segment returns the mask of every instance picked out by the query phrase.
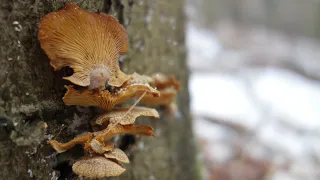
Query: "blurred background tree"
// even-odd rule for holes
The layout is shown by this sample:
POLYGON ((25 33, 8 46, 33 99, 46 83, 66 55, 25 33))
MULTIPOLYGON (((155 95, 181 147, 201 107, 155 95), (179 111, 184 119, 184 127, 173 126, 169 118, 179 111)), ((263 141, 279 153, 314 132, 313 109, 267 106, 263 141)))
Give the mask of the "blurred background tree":
POLYGON ((197 1, 187 0, 186 14, 189 20, 187 26, 188 63, 191 70, 190 86, 191 98, 191 110, 194 115, 194 131, 201 145, 202 153, 202 158, 206 165, 205 178, 210 179, 228 180, 239 179, 251 180, 270 179, 319 179, 319 142, 320 144, 319 132, 320 76, 319 7, 320 1, 314 0, 301 1, 297 0, 201 0, 197 1))

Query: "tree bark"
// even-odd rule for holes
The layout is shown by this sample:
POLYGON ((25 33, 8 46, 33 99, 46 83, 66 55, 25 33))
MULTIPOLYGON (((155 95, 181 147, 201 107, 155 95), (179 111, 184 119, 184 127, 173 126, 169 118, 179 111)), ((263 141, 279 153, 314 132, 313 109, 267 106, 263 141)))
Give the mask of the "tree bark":
MULTIPOLYGON (((69 151, 58 155, 46 141, 52 138, 61 141, 66 141, 83 132, 91 131, 89 121, 95 114, 95 108, 80 108, 64 106, 62 99, 65 92, 64 85, 69 83, 61 78, 67 73, 68 69, 55 72, 49 64, 49 60, 40 47, 37 37, 39 20, 48 12, 60 10, 69 1, 57 0, 36 0, 32 1, 18 0, 3 0, 0 6, 0 40, 1 44, 0 59, 0 177, 8 180, 15 179, 80 179, 71 172, 71 165, 82 153, 81 147, 76 147, 69 151)), ((109 179, 162 179, 188 179, 193 180, 199 178, 196 159, 196 150, 191 127, 191 120, 189 112, 188 73, 186 62, 184 35, 184 5, 183 0, 163 0, 159 1, 143 0, 129 0, 125 1, 117 0, 102 0, 88 1, 74 0, 80 7, 92 11, 113 14, 127 29, 130 44, 129 53, 120 59, 124 71, 128 74, 135 72, 148 75, 158 72, 175 75, 182 83, 182 87, 177 98, 177 103, 182 116, 176 119, 170 118, 164 114, 162 109, 158 109, 161 115, 160 120, 144 118, 139 119, 138 123, 151 126, 155 129, 156 137, 138 137, 125 135, 117 138, 113 141, 128 154, 131 162, 124 167, 128 170, 121 176, 109 179)))

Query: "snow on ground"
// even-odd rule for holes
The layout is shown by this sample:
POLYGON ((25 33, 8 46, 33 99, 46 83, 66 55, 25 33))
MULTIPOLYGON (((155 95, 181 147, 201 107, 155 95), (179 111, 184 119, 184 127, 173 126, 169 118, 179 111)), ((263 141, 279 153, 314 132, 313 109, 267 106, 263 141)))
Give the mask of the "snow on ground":
POLYGON ((273 69, 271 69, 259 75, 254 85, 255 90, 258 95, 260 100, 269 105, 276 112, 272 112, 279 115, 283 120, 299 129, 308 130, 312 131, 316 129, 320 133, 320 85, 315 82, 302 77, 290 72, 273 69))
POLYGON ((249 100, 250 98, 246 97, 245 87, 240 78, 228 75, 208 73, 193 73, 190 78, 191 104, 191 108, 194 113, 199 114, 203 114, 217 116, 232 120, 236 120, 243 119, 244 121, 238 123, 242 124, 242 122, 244 126, 254 127, 258 123, 257 121, 255 109, 254 105, 249 100))
MULTIPOLYGON (((191 100, 191 108, 192 112, 195 116, 194 123, 194 130, 196 135, 213 143, 208 145, 211 156, 215 161, 222 161, 228 159, 232 151, 233 146, 225 144, 228 141, 232 142, 237 135, 219 125, 212 124, 196 116, 199 115, 208 115, 235 123, 256 131, 254 139, 247 143, 247 151, 253 155, 257 154, 265 158, 269 158, 276 164, 287 160, 291 165, 288 169, 275 171, 272 179, 298 179, 302 178, 313 179, 320 176, 319 164, 315 163, 320 161, 320 83, 283 69, 269 68, 242 69, 237 73, 233 74, 229 72, 214 71, 210 72, 210 68, 207 72, 192 71, 192 64, 204 63, 213 64, 218 61, 217 54, 224 54, 223 50, 214 36, 214 34, 206 30, 198 29, 192 25, 187 25, 187 43, 189 50, 189 64, 192 72, 189 85, 191 100), (250 87, 248 90, 248 76, 249 75, 250 87)), ((320 66, 320 60, 318 64, 313 66, 320 66)))
MULTIPOLYGON (((253 88, 261 102, 267 107, 271 109, 269 116, 274 118, 265 120, 265 125, 258 134, 263 142, 264 140, 271 145, 279 147, 282 146, 290 151, 300 151, 306 147, 301 143, 305 138, 298 133, 302 131, 306 133, 315 133, 320 135, 319 131, 320 127, 320 85, 315 85, 299 76, 278 70, 273 69, 256 75, 253 84, 253 88), (281 123, 276 121, 281 119, 281 123), (283 122, 287 127, 283 127, 283 122), (294 131, 289 128, 293 127, 294 131)), ((190 79, 191 107, 193 114, 203 114, 230 120, 239 124, 246 126, 250 129, 257 127, 260 123, 259 112, 256 111, 256 104, 251 103, 241 78, 228 75, 204 73, 193 73, 190 79)), ((205 130, 200 132, 210 131, 208 126, 205 130)))

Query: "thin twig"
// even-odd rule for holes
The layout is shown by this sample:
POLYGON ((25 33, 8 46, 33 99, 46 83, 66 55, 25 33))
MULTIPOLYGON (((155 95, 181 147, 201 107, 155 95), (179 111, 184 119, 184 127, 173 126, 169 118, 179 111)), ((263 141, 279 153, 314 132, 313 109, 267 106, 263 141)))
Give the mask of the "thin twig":
POLYGON ((98 135, 94 138, 97 139, 101 138, 110 132, 110 130, 114 128, 125 116, 129 114, 134 107, 136 107, 136 106, 146 94, 146 92, 144 92, 137 100, 124 115, 115 122, 107 126, 107 128, 99 132, 97 132, 98 135))

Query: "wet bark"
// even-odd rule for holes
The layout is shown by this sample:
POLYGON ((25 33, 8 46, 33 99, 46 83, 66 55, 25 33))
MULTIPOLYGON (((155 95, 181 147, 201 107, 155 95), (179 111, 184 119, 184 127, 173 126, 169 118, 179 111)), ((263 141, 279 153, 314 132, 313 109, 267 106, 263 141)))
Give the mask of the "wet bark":
MULTIPOLYGON (((0 5, 0 98, 0 177, 8 180, 15 179, 79 179, 71 172, 71 164, 82 155, 81 147, 76 147, 66 153, 58 154, 45 142, 51 138, 66 141, 83 132, 91 131, 89 120, 94 116, 95 108, 83 109, 65 106, 61 99, 65 92, 64 85, 70 83, 63 80, 62 76, 68 74, 68 68, 55 73, 49 63, 48 58, 40 48, 37 36, 39 19, 51 11, 56 11, 64 7, 66 1, 58 0, 29 1, 21 0, 4 0, 0 5)), ((156 1, 146 0, 128 0, 124 1, 116 0, 108 0, 84 1, 76 0, 79 6, 90 11, 107 13, 115 15, 126 28, 130 39, 130 46, 129 53, 120 59, 124 72, 129 73, 136 72, 149 75, 156 72, 162 72, 168 74, 174 74, 182 83, 182 89, 179 93, 177 101, 181 115, 178 119, 168 118, 160 108, 161 120, 143 118, 137 122, 146 125, 151 125, 155 129, 156 137, 122 136, 113 141, 129 155, 131 163, 125 166, 127 170, 122 176, 109 179, 187 179, 193 180, 198 178, 195 146, 191 128, 191 121, 189 113, 188 74, 186 59, 184 36, 184 23, 185 19, 183 9, 184 4, 182 0, 171 1, 167 0, 156 1)))

